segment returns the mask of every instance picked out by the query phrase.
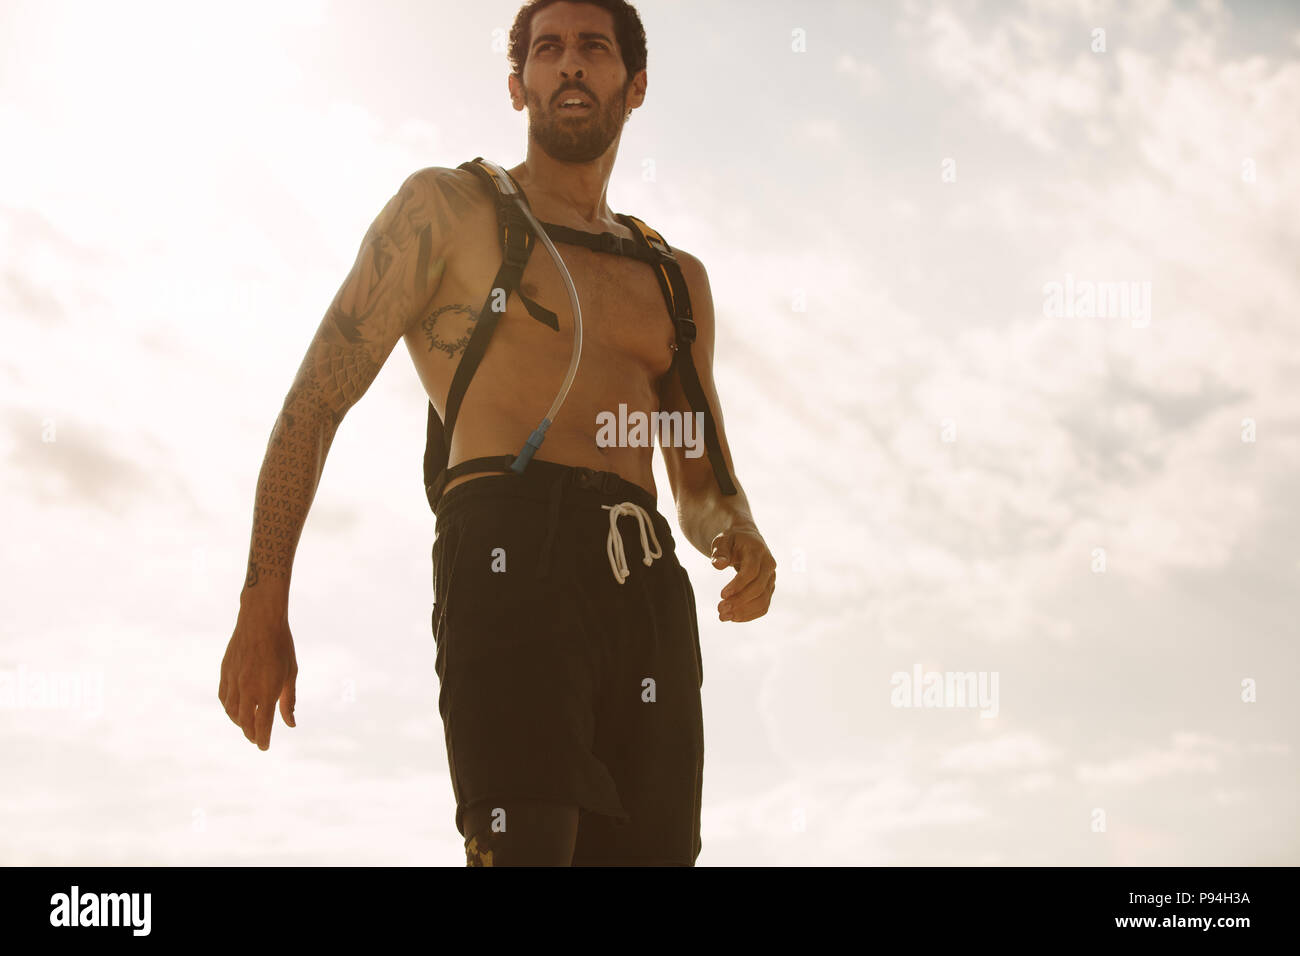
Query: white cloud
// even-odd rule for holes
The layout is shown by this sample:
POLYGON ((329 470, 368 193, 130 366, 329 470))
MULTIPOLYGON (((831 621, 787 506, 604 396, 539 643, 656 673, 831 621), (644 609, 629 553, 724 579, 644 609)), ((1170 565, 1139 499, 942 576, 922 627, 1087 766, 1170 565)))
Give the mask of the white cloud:
POLYGON ((1079 780, 1086 783, 1117 783, 1127 785, 1135 785, 1169 775, 1181 773, 1217 773, 1220 768, 1220 754, 1230 751, 1228 745, 1213 738, 1190 734, 1175 734, 1169 747, 1150 749, 1101 764, 1084 764, 1078 767, 1076 773, 1079 780))
POLYGON ((1061 758, 1061 753, 1032 732, 1025 731, 1000 735, 991 740, 982 740, 960 745, 943 754, 938 764, 942 769, 979 773, 1012 771, 1039 767, 1056 762, 1061 758))
POLYGON ((873 64, 858 59, 850 54, 844 53, 837 58, 835 65, 836 72, 851 78, 855 81, 859 93, 869 96, 879 92, 882 82, 879 70, 873 64))

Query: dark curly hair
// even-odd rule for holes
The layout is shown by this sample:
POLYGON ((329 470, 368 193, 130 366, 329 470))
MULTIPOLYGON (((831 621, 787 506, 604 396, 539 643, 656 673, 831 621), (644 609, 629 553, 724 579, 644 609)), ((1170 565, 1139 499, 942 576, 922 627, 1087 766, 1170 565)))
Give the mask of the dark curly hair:
MULTIPOLYGON (((646 68, 647 57, 646 38, 642 22, 635 8, 625 0, 572 0, 605 9, 612 14, 615 26, 615 38, 622 54, 629 81, 639 71, 646 68)), ((519 10, 509 35, 508 56, 514 75, 521 77, 531 40, 531 24, 533 16, 539 11, 561 0, 530 0, 519 10)))

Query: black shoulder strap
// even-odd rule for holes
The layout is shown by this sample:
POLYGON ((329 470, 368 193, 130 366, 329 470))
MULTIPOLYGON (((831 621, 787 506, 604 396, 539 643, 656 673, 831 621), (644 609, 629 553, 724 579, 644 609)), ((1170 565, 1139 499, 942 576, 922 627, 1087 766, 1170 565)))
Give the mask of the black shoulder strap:
MULTIPOLYGON (((423 471, 426 494, 431 508, 435 507, 443 486, 450 476, 446 474, 449 459, 452 433, 468 386, 481 361, 510 294, 515 292, 533 317, 558 333, 559 325, 556 315, 523 294, 519 287, 524 269, 537 240, 526 217, 492 168, 476 158, 457 167, 477 175, 489 186, 494 199, 503 259, 456 370, 449 390, 445 424, 439 417, 433 403, 429 403, 423 471)), ((520 200, 526 202, 523 192, 511 178, 520 200)))
POLYGON ((537 240, 527 219, 518 206, 519 202, 527 203, 527 196, 507 171, 503 170, 513 186, 518 198, 512 196, 493 168, 482 162, 482 156, 457 167, 475 174, 491 187, 497 215, 500 244, 503 252, 503 263, 493 287, 504 289, 501 306, 512 291, 516 293, 530 314, 543 324, 558 332, 559 327, 556 315, 522 293, 518 288, 524 269, 537 240))
POLYGON ((618 255, 654 264, 658 261, 658 254, 634 238, 626 238, 609 232, 591 233, 554 223, 540 222, 552 241, 583 246, 594 251, 618 255))
POLYGON ((691 343, 696 339, 696 330, 687 286, 675 255, 659 233, 634 216, 619 213, 618 219, 629 227, 654 257, 655 272, 674 324, 677 346, 670 371, 676 370, 680 377, 684 392, 693 412, 703 412, 706 449, 720 488, 725 495, 735 495, 737 491, 727 468, 720 444, 714 417, 702 388, 691 354, 691 343))

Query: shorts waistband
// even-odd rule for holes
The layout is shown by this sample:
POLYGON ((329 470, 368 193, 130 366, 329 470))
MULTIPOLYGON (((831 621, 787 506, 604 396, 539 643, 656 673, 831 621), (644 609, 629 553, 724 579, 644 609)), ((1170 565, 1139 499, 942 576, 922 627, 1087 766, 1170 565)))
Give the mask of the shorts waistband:
POLYGON ((653 514, 657 509, 657 502, 644 488, 612 472, 562 464, 542 459, 532 459, 522 475, 510 471, 481 475, 443 492, 435 512, 437 516, 454 509, 461 501, 487 497, 511 496, 537 500, 547 500, 556 481, 564 482, 568 488, 589 490, 611 500, 632 501, 653 514))
POLYGON ((539 575, 544 576, 549 566, 550 550, 558 524, 561 502, 565 499, 588 499, 592 507, 630 502, 644 510, 655 527, 656 533, 665 539, 665 548, 674 549, 671 529, 666 519, 657 509, 657 501, 643 488, 612 472, 568 465, 541 459, 532 459, 522 475, 509 471, 478 476, 443 492, 434 513, 440 520, 469 503, 483 499, 509 497, 540 501, 548 503, 548 524, 539 575))

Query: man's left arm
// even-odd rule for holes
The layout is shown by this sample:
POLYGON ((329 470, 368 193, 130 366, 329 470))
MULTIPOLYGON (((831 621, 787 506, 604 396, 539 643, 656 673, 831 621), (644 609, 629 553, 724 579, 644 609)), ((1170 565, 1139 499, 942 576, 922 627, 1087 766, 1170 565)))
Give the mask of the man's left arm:
MULTIPOLYGON (((712 373, 715 337, 714 309, 707 274, 700 260, 677 248, 675 254, 688 287, 697 333, 690 352, 703 392, 711 409, 723 457, 738 493, 723 495, 704 447, 702 430, 692 430, 697 449, 661 446, 677 509, 679 524, 688 541, 700 552, 710 557, 715 568, 733 567, 737 574, 721 591, 718 607, 719 620, 745 622, 766 614, 775 586, 775 562, 754 521, 748 501, 738 479, 726 437, 721 406, 712 373), (697 457, 688 457, 687 450, 700 452, 697 457)), ((684 422, 693 413, 678 374, 666 374, 660 386, 660 408, 666 412, 680 411, 684 422)))

